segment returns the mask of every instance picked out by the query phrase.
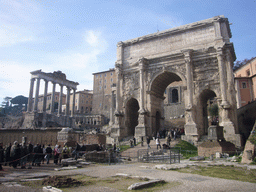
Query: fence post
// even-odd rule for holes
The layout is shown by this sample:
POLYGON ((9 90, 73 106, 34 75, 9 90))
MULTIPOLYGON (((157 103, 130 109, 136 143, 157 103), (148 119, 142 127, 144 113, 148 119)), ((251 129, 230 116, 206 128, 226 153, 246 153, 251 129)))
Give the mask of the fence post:
POLYGON ((170 151, 170 164, 172 164, 171 159, 171 148, 170 151))

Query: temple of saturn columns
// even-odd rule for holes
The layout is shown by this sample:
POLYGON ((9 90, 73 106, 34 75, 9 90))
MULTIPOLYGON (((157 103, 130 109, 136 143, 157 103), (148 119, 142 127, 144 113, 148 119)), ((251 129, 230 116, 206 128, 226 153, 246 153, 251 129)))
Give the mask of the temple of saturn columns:
POLYGON ((185 104, 185 134, 182 139, 192 142, 196 144, 200 138, 207 134, 208 127, 207 120, 207 101, 211 98, 216 97, 219 110, 219 125, 223 127, 225 140, 233 143, 237 146, 241 146, 241 138, 238 131, 234 82, 232 69, 233 63, 236 59, 233 45, 230 41, 231 33, 228 19, 223 16, 219 16, 156 33, 117 43, 117 60, 115 66, 117 81, 116 87, 113 87, 113 93, 114 97, 112 105, 113 114, 111 118, 111 136, 117 140, 121 139, 128 136, 134 136, 137 138, 144 136, 151 136, 164 127, 164 111, 163 107, 164 93, 168 85, 174 82, 181 82, 181 97, 185 104))
POLYGON ((98 127, 102 126, 103 120, 102 115, 91 115, 77 116, 75 113, 75 96, 77 88, 78 83, 66 79, 66 75, 60 71, 56 71, 52 73, 46 73, 38 70, 31 72, 31 77, 29 95, 27 111, 24 122, 22 126, 24 128, 29 128, 52 127, 58 126, 65 127, 78 127, 83 128, 98 127), (38 105, 39 101, 38 99, 39 97, 40 81, 44 79, 44 85, 43 104, 42 111, 39 111, 38 105), (52 84, 52 90, 50 98, 50 110, 47 110, 48 88, 48 84, 50 81, 52 84), (56 98, 55 99, 56 91, 56 85, 59 85, 60 88, 58 104, 58 108, 56 112, 55 106, 56 98), (63 88, 66 87, 67 91, 65 105, 65 111, 64 114, 62 110, 63 96, 63 88), (71 89, 73 94, 72 101, 70 99, 71 89), (34 92, 34 85, 36 81, 36 88, 34 92))
POLYGON ((66 79, 66 75, 60 71, 56 71, 52 73, 47 73, 40 71, 42 70, 32 71, 31 74, 30 87, 27 111, 23 125, 23 128, 27 128, 44 127, 48 126, 49 122, 56 123, 62 126, 71 126, 72 122, 72 118, 74 115, 74 109, 75 97, 73 97, 71 110, 70 107, 70 96, 71 88, 73 91, 73 95, 75 95, 76 90, 79 83, 71 81, 66 79), (39 113, 38 108, 38 101, 40 85, 40 80, 44 80, 43 108, 42 113, 39 113), (48 89, 48 84, 50 81, 52 84, 52 89, 50 105, 50 114, 46 113, 46 109, 48 89), (55 102, 56 84, 58 84, 60 88, 59 98, 58 105, 58 110, 57 115, 54 109, 55 102), (65 85, 67 89, 66 102, 66 108, 65 113, 66 114, 62 115, 62 110, 63 88, 65 85), (34 86, 36 80, 36 86, 35 95, 33 98, 34 90, 34 86), (48 121, 48 125, 47 124, 48 121))

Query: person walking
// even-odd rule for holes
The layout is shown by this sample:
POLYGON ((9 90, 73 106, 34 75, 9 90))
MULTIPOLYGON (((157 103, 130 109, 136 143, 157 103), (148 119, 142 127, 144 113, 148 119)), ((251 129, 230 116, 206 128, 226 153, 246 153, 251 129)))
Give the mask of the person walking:
POLYGON ((152 148, 150 146, 150 139, 148 135, 146 139, 148 147, 148 148, 152 148))
POLYGON ((166 138, 166 143, 170 148, 171 137, 169 134, 166 138))
POLYGON ((136 138, 134 136, 133 141, 135 147, 136 145, 136 138))
POLYGON ((156 139, 157 150, 159 145, 160 148, 161 150, 161 146, 160 141, 158 136, 156 139))

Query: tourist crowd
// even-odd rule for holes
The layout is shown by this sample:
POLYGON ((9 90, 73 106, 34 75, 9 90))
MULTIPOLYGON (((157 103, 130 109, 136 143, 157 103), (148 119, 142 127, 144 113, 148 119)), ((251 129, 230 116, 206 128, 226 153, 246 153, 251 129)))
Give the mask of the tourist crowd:
MULTIPOLYGON (((14 167, 12 168, 17 168, 17 166, 20 166, 22 170, 23 169, 27 167, 29 168, 32 166, 39 166, 44 163, 49 164, 51 159, 53 158, 55 164, 60 164, 62 159, 68 158, 72 156, 72 148, 66 146, 65 144, 63 148, 59 145, 56 145, 56 146, 52 148, 50 144, 47 146, 39 144, 34 145, 30 142, 29 141, 28 145, 24 144, 19 144, 16 140, 12 145, 11 142, 8 146, 4 147, 2 143, 0 143, 0 170, 2 170, 2 165, 8 165, 14 167)), ((75 153, 74 151, 73 154, 75 153)))

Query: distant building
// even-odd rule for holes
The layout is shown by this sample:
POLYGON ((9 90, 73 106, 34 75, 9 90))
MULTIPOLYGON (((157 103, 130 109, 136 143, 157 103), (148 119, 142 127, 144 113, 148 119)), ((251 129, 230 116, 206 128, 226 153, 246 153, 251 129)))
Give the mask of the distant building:
MULTIPOLYGON (((86 89, 82 91, 77 91, 75 95, 75 114, 90 114, 92 111, 93 95, 93 91, 91 90, 86 90, 86 89)), ((70 101, 74 100, 73 99, 73 95, 74 94, 70 95, 70 101)), ((72 106, 72 102, 70 102, 70 110, 72 106)))
POLYGON ((234 71, 235 83, 236 91, 237 91, 236 95, 237 101, 237 108, 239 108, 247 104, 256 99, 256 58, 253 58, 246 63, 246 64, 234 71))
MULTIPOLYGON (((46 112, 50 114, 51 104, 52 93, 48 93, 47 95, 46 106, 46 112)), ((54 99, 54 111, 57 112, 58 110, 59 101, 59 97, 60 93, 59 92, 55 92, 54 99)), ((44 99, 43 95, 39 95, 38 100, 38 112, 42 113, 43 111, 43 99, 44 99)), ((62 105, 66 104, 66 95, 64 94, 62 94, 62 105)), ((33 101, 34 103, 34 99, 33 97, 33 101)))
POLYGON ((113 69, 109 69, 108 71, 104 71, 96 73, 93 73, 94 77, 93 86, 93 102, 92 113, 95 114, 100 114, 105 116, 105 121, 108 122, 110 117, 112 100, 112 88, 116 83, 116 79, 115 70, 113 69))
POLYGON ((182 93, 183 88, 182 81, 176 81, 172 83, 165 89, 164 96, 165 97, 164 102, 164 114, 165 120, 169 120, 175 117, 179 117, 184 116, 185 106, 183 98, 183 91, 182 93))

